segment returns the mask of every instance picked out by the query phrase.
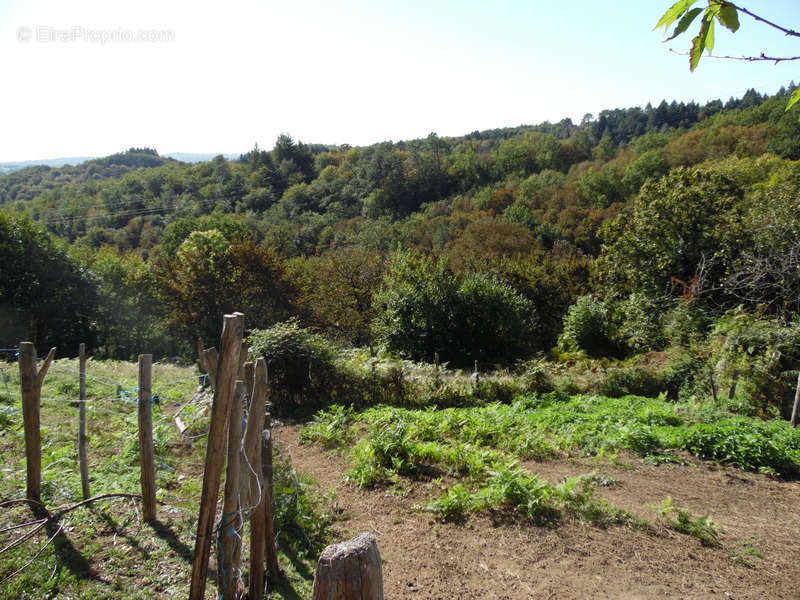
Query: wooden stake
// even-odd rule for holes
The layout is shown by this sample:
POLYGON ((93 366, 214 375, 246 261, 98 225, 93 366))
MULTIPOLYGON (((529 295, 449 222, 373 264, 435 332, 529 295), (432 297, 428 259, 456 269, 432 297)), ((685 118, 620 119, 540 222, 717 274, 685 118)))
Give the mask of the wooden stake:
MULTIPOLYGON (((214 395, 208 439, 202 494, 200 504, 190 587, 190 600, 204 600, 208 570, 208 562, 213 529, 213 525, 224 457, 223 451, 227 436, 231 402, 235 389, 235 376, 238 369, 239 355, 244 328, 244 315, 239 313, 224 316, 220 346, 221 350, 220 364, 214 363, 214 395)), ((208 360, 210 351, 206 351, 206 364, 211 374, 212 366, 208 360)))
POLYGON ((202 338, 198 337, 197 340, 198 365, 201 374, 206 372, 204 348, 204 343, 202 338))
POLYGON ((713 373, 713 370, 709 367, 708 371, 708 375, 711 387, 712 395, 715 406, 718 404, 718 399, 716 386, 713 373))
POLYGON ((217 547, 219 552, 218 563, 218 589, 223 600, 236 600, 239 595, 236 576, 240 566, 236 564, 236 546, 241 543, 242 520, 239 501, 239 485, 241 461, 242 435, 242 409, 241 400, 244 390, 244 381, 237 380, 231 407, 228 440, 227 463, 224 491, 223 513, 219 526, 217 547))
POLYGON ((150 524, 156 520, 155 475, 154 446, 152 424, 152 354, 143 354, 138 356, 139 376, 138 417, 140 453, 141 483, 143 502, 143 519, 150 524))
POLYGON ((36 350, 34 344, 30 342, 21 342, 19 348, 19 366, 26 453, 26 498, 41 503, 41 448, 40 415, 41 390, 44 379, 55 354, 55 348, 51 349, 44 361, 41 370, 37 372, 36 361, 36 350))
POLYGON ((796 390, 793 407, 791 418, 791 426, 796 428, 798 424, 798 413, 800 410, 800 370, 798 373, 798 377, 796 386, 796 390))
POLYGON ((244 382, 245 380, 245 366, 244 366, 247 361, 249 350, 249 343, 246 341, 242 341, 240 353, 239 364, 238 378, 244 382))
POLYGON ((263 506, 265 525, 265 539, 267 566, 272 582, 276 581, 280 573, 277 558, 277 552, 272 507, 274 495, 273 474, 273 460, 272 453, 273 447, 271 417, 271 404, 267 404, 264 420, 264 434, 262 444, 262 472, 264 476, 264 482, 265 496, 263 506))
MULTIPOLYGON (((244 440, 244 452, 241 457, 242 461, 240 483, 240 501, 243 506, 248 507, 252 504, 251 499, 251 488, 255 489, 255 486, 251 485, 254 477, 250 469, 253 464, 247 451, 247 438, 252 418, 252 396, 254 387, 255 367, 252 362, 246 361, 243 367, 243 378, 245 386, 242 398, 242 405, 245 410, 246 417, 242 420, 245 428, 244 440)), ((258 497, 257 494, 252 495, 252 501, 256 501, 258 497)), ((260 420, 263 427, 263 416, 260 420)))
POLYGON ((250 466, 255 473, 255 481, 252 474, 248 477, 250 504, 256 504, 252 507, 251 522, 249 600, 263 600, 266 540, 265 517, 263 507, 267 494, 262 470, 261 451, 260 444, 265 416, 265 401, 267 389, 267 371, 265 358, 257 359, 255 369, 251 362, 246 365, 247 376, 251 382, 251 391, 245 440, 245 450, 250 466))
POLYGON ((90 490, 88 468, 86 426, 86 363, 85 344, 80 342, 79 349, 79 396, 80 400, 79 411, 79 424, 78 447, 83 501, 91 497, 90 490))
POLYGON ((215 347, 204 350, 204 355, 205 363, 208 374, 208 381, 213 390, 215 390, 217 377, 219 356, 215 347))

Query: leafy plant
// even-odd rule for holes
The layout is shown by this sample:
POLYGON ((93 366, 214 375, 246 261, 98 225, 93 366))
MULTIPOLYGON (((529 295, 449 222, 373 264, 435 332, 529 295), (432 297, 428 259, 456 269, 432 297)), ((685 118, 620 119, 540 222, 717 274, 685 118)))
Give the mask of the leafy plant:
POLYGON ((671 527, 677 531, 696 537, 704 546, 715 547, 722 547, 719 537, 719 526, 706 516, 694 518, 691 512, 685 509, 678 509, 673 506, 671 497, 667 497, 662 503, 661 513, 671 527))

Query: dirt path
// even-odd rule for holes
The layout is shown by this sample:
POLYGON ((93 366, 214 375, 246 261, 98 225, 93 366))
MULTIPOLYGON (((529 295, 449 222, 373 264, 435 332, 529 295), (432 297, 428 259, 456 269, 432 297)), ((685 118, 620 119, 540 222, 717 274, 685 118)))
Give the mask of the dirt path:
POLYGON ((342 520, 336 526, 342 540, 364 531, 375 534, 383 560, 386 598, 452 599, 491 598, 515 599, 622 598, 632 599, 671 598, 800 599, 800 484, 705 464, 652 466, 632 457, 613 462, 575 459, 525 464, 530 470, 553 483, 594 470, 619 481, 615 485, 600 488, 596 494, 655 523, 662 500, 671 495, 675 507, 689 509, 695 516, 706 515, 721 526, 724 549, 704 548, 697 539, 661 528, 655 534, 623 525, 605 529, 579 522, 568 522, 551 529, 513 522, 495 522, 491 516, 472 517, 464 524, 440 524, 419 508, 441 491, 433 482, 404 482, 405 489, 360 490, 340 480, 347 468, 343 460, 314 446, 298 445, 296 424, 277 427, 275 434, 282 448, 289 451, 298 470, 316 478, 322 492, 334 492, 342 520), (754 567, 748 567, 733 559, 730 551, 741 553, 745 543, 752 544, 765 558, 743 554, 754 567))

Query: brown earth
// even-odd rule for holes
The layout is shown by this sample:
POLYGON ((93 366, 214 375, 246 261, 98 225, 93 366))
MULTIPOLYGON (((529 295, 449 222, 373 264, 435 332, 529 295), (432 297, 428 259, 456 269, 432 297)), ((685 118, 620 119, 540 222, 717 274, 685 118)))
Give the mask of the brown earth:
POLYGON ((348 467, 341 456, 297 442, 298 425, 282 425, 275 428, 276 442, 291 456, 298 471, 311 475, 319 484, 321 492, 334 494, 334 507, 341 517, 335 528, 341 541, 366 531, 375 534, 383 561, 385 596, 390 599, 474 599, 669 598, 800 599, 800 483, 783 481, 690 459, 686 465, 651 466, 630 455, 617 460, 571 459, 525 463, 528 469, 551 482, 594 471, 618 480, 614 485, 598 488, 596 495, 655 524, 653 531, 631 526, 613 526, 605 529, 572 519, 551 529, 495 515, 475 516, 460 524, 438 522, 420 508, 442 492, 437 482, 403 480, 400 486, 363 491, 341 480, 348 467), (704 547, 698 539, 666 528, 658 510, 669 495, 676 507, 690 510, 694 516, 708 515, 720 527, 723 548, 704 547), (756 548, 763 558, 747 553, 746 548, 756 548))

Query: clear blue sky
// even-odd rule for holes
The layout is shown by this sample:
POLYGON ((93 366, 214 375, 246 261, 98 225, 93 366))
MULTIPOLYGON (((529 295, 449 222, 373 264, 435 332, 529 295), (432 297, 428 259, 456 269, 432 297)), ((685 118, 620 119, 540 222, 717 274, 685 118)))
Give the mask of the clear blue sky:
MULTIPOLYGON (((689 49, 688 35, 664 45, 664 35, 651 29, 673 0, 463 1, 409 0, 401 3, 372 0, 303 1, 233 0, 206 3, 198 0, 0 0, 0 66, 5 84, 0 99, 0 161, 107 154, 133 146, 153 146, 160 152, 243 152, 255 144, 269 149, 282 131, 306 142, 363 144, 424 136, 433 130, 442 135, 461 135, 472 130, 580 118, 586 113, 671 100, 698 102, 741 95, 750 87, 770 94, 793 79, 800 81, 800 62, 778 64, 733 62, 704 58, 695 74, 688 71, 688 59, 668 51, 689 49), (123 41, 106 37, 136 35, 141 30, 157 30, 152 41, 123 41)), ((788 38, 743 16, 741 30, 734 35, 718 29, 716 51, 727 54, 768 53, 800 56, 800 38, 788 38)), ((781 24, 800 30, 798 0, 749 1, 746 7, 781 24)))

